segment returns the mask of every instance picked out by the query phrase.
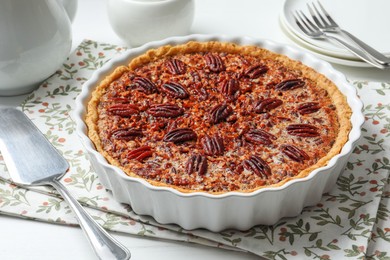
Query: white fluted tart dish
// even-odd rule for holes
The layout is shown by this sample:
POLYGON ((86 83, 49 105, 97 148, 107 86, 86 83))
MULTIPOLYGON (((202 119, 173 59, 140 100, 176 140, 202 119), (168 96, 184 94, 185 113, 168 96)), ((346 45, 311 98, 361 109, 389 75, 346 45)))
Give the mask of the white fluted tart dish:
POLYGON ((88 80, 76 101, 77 107, 74 115, 77 126, 77 131, 90 155, 91 162, 105 187, 111 190, 118 201, 129 204, 137 214, 151 215, 160 223, 175 223, 186 229, 203 228, 216 231, 232 228, 244 230, 258 224, 272 224, 286 216, 294 216, 300 213, 303 207, 314 204, 320 200, 322 194, 330 190, 343 170, 354 144, 360 136, 360 128, 363 122, 362 105, 353 87, 347 83, 344 76, 329 65, 309 54, 289 46, 270 41, 239 37, 192 35, 153 42, 131 50, 107 63, 88 80))

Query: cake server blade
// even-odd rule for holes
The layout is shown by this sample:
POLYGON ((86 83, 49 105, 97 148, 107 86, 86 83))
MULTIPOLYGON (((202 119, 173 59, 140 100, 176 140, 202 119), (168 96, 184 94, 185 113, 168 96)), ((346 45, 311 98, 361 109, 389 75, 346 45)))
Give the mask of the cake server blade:
POLYGON ((59 180, 65 174, 69 167, 68 163, 44 136, 26 115, 21 111, 15 108, 0 108, 0 150, 12 180, 16 183, 24 185, 50 185, 54 187, 68 203, 75 213, 80 225, 86 234, 99 259, 130 259, 130 252, 106 232, 82 207, 71 195, 59 180))

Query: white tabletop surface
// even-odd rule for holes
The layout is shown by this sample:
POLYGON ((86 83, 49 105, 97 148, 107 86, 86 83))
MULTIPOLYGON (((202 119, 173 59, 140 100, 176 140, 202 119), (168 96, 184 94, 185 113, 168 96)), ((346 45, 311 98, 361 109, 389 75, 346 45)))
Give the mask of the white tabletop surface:
MULTIPOLYGON (((97 259, 82 232, 79 228, 70 227, 19 219, 0 215, 0 259, 7 260, 26 259, 31 260, 66 259, 79 260, 97 259)), ((191 33, 246 35, 259 38, 266 38, 281 42, 290 42, 279 29, 278 18, 284 0, 196 0, 196 6, 195 17, 191 33)), ((233 259, 258 259, 258 257, 246 253, 234 252, 191 244, 144 238, 129 235, 115 234, 113 235, 131 250, 132 259, 184 259, 188 260, 195 259, 222 259, 226 260, 233 259)), ((79 0, 77 15, 73 23, 73 49, 84 39, 88 39, 120 45, 124 44, 114 33, 109 25, 106 13, 106 0, 79 0)), ((349 78, 362 79, 372 81, 383 81, 390 82, 390 72, 372 68, 350 68, 342 66, 334 66, 349 78)), ((18 106, 26 96, 18 96, 16 97, 0 97, 0 106, 18 106)))

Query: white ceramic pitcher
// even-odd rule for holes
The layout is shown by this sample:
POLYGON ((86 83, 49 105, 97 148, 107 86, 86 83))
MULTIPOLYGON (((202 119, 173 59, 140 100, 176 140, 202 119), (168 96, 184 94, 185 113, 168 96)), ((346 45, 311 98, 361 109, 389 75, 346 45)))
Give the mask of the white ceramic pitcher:
POLYGON ((78 0, 0 0, 0 96, 9 96, 23 94, 30 92, 36 88, 45 79, 51 75, 58 69, 68 56, 71 48, 72 43, 71 26, 70 17, 74 17, 75 8, 78 0), (72 12, 68 16, 62 3, 66 3, 68 8, 72 12))

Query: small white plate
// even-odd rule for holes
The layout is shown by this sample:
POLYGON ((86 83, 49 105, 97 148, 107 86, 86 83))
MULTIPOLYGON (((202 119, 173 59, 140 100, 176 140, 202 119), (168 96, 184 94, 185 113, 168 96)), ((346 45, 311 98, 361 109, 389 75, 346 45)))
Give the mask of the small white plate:
MULTIPOLYGON (((321 0, 321 3, 336 22, 344 29, 355 35, 360 39, 386 55, 390 55, 390 25, 388 15, 390 8, 390 1, 386 0, 376 0, 372 1, 366 0, 345 0, 341 1, 327 0, 321 0)), ((321 52, 335 57, 356 59, 356 57, 340 46, 327 41, 320 41, 309 38, 303 33, 295 23, 292 12, 296 10, 302 10, 307 16, 309 13, 306 3, 315 3, 315 1, 303 0, 285 0, 281 15, 287 28, 302 39, 323 50, 321 52)))
POLYGON ((311 39, 306 37, 305 39, 299 37, 301 36, 294 33, 287 24, 288 23, 284 15, 280 15, 280 23, 283 24, 284 28, 283 29, 288 31, 290 37, 293 37, 296 42, 303 46, 307 47, 312 50, 316 51, 317 53, 321 53, 325 55, 343 59, 354 60, 359 61, 359 58, 355 56, 348 52, 348 53, 341 52, 327 49, 323 48, 318 45, 325 44, 330 44, 331 42, 327 40, 316 40, 313 44, 313 41, 308 41, 306 40, 311 39))
POLYGON ((346 59, 341 58, 327 55, 327 54, 322 52, 317 46, 305 41, 301 39, 290 30, 284 22, 282 17, 280 17, 279 22, 282 31, 291 42, 292 43, 302 48, 323 60, 336 64, 347 66, 358 67, 373 67, 372 65, 365 62, 361 61, 346 59))

